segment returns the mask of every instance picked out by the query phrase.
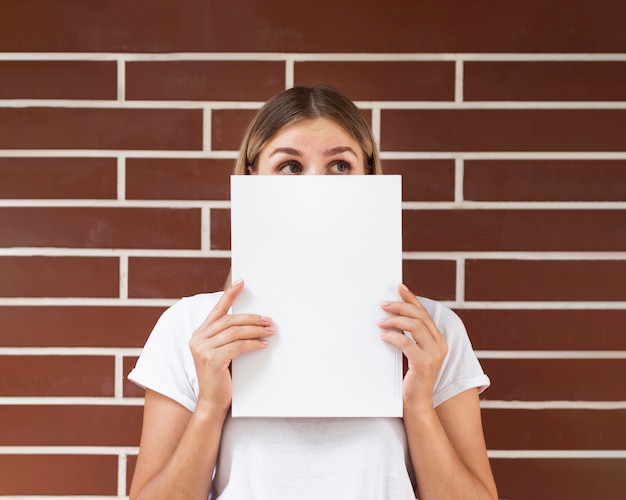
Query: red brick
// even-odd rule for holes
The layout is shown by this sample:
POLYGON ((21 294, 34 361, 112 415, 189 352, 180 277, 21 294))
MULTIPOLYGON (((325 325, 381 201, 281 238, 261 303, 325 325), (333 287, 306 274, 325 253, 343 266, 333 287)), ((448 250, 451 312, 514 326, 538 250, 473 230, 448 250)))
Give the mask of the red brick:
POLYGON ((11 199, 111 199, 117 198, 117 173, 116 160, 112 158, 17 158, 0 157, 0 198, 11 199))
POLYGON ((509 459, 491 459, 492 469, 495 477, 500 498, 515 500, 528 499, 557 499, 580 500, 592 498, 615 499, 623 498, 626 488, 625 472, 626 468, 626 460, 615 458, 604 459, 570 458, 525 458, 509 459))
POLYGON ((115 61, 0 61, 0 99, 98 99, 109 100, 117 98, 117 70, 115 61))
POLYGON ((230 250, 230 232, 231 228, 230 209, 212 209, 210 212, 210 223, 211 233, 210 237, 211 245, 211 249, 216 250, 230 250))
MULTIPOLYGON (((212 112, 212 124, 211 128, 212 136, 211 140, 212 150, 221 151, 238 151, 244 134, 247 127, 258 111, 249 109, 217 109, 212 112)), ((371 124, 371 110, 361 110, 366 120, 371 124)))
POLYGON ((480 350, 626 350, 626 336, 616 325, 626 324, 626 310, 546 310, 538 309, 528 310, 456 309, 469 331, 474 348, 480 350))
POLYGON ((0 274, 3 278, 0 282, 0 297, 119 297, 119 262, 117 258, 65 257, 34 257, 0 257, 0 274))
POLYGON ((131 199, 192 200, 228 200, 230 196, 230 177, 234 168, 234 160, 210 159, 173 159, 165 158, 141 159, 128 158, 126 162, 126 198, 131 199))
POLYGON ((445 152, 466 151, 624 151, 623 131, 626 127, 626 110, 570 109, 456 109, 395 110, 381 111, 381 150, 386 151, 441 151, 445 152))
POLYGON ((0 426, 0 446, 138 446, 140 438, 143 414, 143 406, 83 405, 5 405, 2 409, 4 426, 0 426))
POLYGON ((145 394, 145 390, 133 382, 127 379, 127 377, 130 372, 135 366, 138 358, 136 357, 124 357, 123 362, 123 373, 124 377, 123 384, 123 393, 124 397, 143 397, 145 394))
POLYGON ((456 261, 434 260, 403 260, 403 281, 415 294, 438 300, 454 300, 456 296, 456 261))
POLYGON ((489 201, 626 201, 626 161, 578 160, 535 160, 531 161, 517 160, 498 160, 492 161, 466 160, 464 171, 464 196, 465 200, 489 201))
POLYGON ((0 396, 114 396, 114 358, 103 356, 48 356, 44 355, 34 356, 0 356, 0 396))
POLYGON ((285 88, 285 63, 277 61, 248 61, 149 61, 127 62, 126 67, 126 99, 159 100, 218 101, 265 101, 285 88))
POLYGON ((614 210, 405 210, 403 216, 404 249, 414 251, 618 251, 626 249, 626 211, 614 210))
POLYGON ((34 108, 0 108, 0 149, 107 149, 136 150, 200 150, 202 146, 202 111, 193 109, 61 108, 32 107, 34 108))
POLYGON ((383 167, 385 174, 394 174, 402 176, 402 197, 404 201, 454 201, 455 195, 455 169, 454 162, 450 160, 384 160, 383 167))
POLYGON ((8 247, 51 247, 98 248, 200 249, 200 209, 140 208, 128 208, 56 207, 36 208, 26 207, 24 208, 0 208, 0 245, 8 247))
POLYGON ((129 495, 133 477, 136 466, 137 459, 137 455, 127 455, 126 480, 126 494, 129 495))
POLYGON ((469 61, 464 64, 464 99, 468 101, 626 101, 626 63, 610 61, 512 61, 469 61))
MULTIPOLYGON (((553 409, 532 410, 516 409, 483 409, 482 414, 484 431, 488 448, 494 450, 603 450, 621 450, 626 444, 626 434, 621 431, 626 414, 626 410, 553 409)), ((491 388, 484 393, 490 392, 491 388)))
POLYGON ((223 150, 238 151, 245 131, 247 127, 258 111, 254 109, 220 109, 212 111, 211 140, 211 150, 223 150))
POLYGON ((4 455, 0 455, 0 495, 102 495, 115 496, 117 491, 118 456, 110 455, 101 456, 97 455, 4 455))
POLYGON ((626 261, 609 261, 605 260, 587 261, 564 260, 560 261, 490 260, 466 260, 466 282, 465 299, 473 301, 626 301, 626 261))
POLYGON ((129 262, 129 278, 128 293, 131 298, 178 298, 195 294, 223 290, 230 268, 230 259, 218 258, 150 258, 130 257, 129 262))
POLYGON ((309 86, 322 83, 331 85, 339 89, 353 100, 360 101, 378 101, 382 100, 393 101, 409 100, 416 101, 454 101, 455 71, 454 62, 402 61, 384 61, 380 62, 364 61, 316 61, 312 62, 296 62, 294 66, 294 84, 309 86))
POLYGON ((250 0, 210 3, 199 0, 189 0, 181 10, 179 1, 167 0, 158 2, 113 0, 101 4, 60 0, 53 5, 44 0, 5 0, 3 28, 0 32, 0 50, 11 52, 197 52, 339 52, 348 53, 379 52, 383 53, 444 52, 561 53, 626 52, 626 42, 623 37, 622 3, 618 1, 603 2, 602 8, 590 9, 588 2, 555 0, 548 5, 539 1, 491 3, 462 2, 447 0, 434 3, 408 2, 399 0, 383 3, 373 0, 354 2, 322 2, 297 4, 274 1, 265 2, 262 9, 250 0), (50 36, 50 26, 63 27, 50 36))
POLYGON ((150 331, 165 308, 161 307, 134 307, 124 306, 118 307, 100 306, 1 306, 0 311, 0 346, 5 347, 143 347, 150 331))
POLYGON ((606 382, 626 379, 626 360, 620 359, 482 359, 481 364, 492 380, 492 386, 485 393, 486 398, 494 400, 510 400, 541 401, 554 400, 617 401, 626 400, 626 385, 606 382))

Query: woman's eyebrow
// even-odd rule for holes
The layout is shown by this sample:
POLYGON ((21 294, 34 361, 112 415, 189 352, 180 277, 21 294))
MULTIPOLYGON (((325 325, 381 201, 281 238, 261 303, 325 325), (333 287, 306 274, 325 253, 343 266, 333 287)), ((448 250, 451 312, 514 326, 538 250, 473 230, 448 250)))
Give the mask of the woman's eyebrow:
POLYGON ((351 147, 347 146, 339 146, 337 147, 331 148, 325 151, 324 150, 324 155, 327 156, 332 156, 340 154, 346 152, 350 153, 356 157, 358 158, 357 154, 351 147))
POLYGON ((302 152, 298 150, 292 148, 286 147, 280 147, 276 149, 268 156, 270 157, 274 156, 274 155, 282 153, 294 156, 301 157, 303 156, 302 152))

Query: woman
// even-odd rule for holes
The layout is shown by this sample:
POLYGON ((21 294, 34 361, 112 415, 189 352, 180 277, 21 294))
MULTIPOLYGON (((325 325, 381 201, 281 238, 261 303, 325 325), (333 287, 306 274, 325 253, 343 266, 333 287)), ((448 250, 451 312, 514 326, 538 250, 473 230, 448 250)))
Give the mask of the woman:
MULTIPOLYGON (((434 301, 417 298, 404 284, 399 286, 400 301, 381 304, 381 310, 393 315, 379 324, 382 340, 402 349, 408 366, 403 382, 403 418, 263 419, 230 417, 231 391, 230 363, 237 355, 269 347, 275 332, 271 318, 249 314, 227 314, 245 284, 238 280, 221 293, 203 294, 183 299, 163 314, 152 333, 130 379, 147 388, 140 450, 130 494, 132 499, 216 498, 223 499, 388 499, 496 499, 497 495, 485 448, 478 395, 489 383, 472 351, 465 329, 456 314, 434 301), (413 340, 401 333, 409 332, 413 340)), ((301 175, 326 174, 343 175, 382 174, 381 165, 370 128, 354 104, 336 90, 325 86, 289 89, 267 102, 250 125, 243 140, 234 173, 261 175, 301 175)))

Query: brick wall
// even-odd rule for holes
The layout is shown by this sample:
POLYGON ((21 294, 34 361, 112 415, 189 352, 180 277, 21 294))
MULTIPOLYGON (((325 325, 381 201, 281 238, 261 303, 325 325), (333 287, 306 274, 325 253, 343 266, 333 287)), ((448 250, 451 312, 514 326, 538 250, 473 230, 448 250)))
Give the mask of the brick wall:
POLYGON ((486 439, 502 499, 623 498, 626 493, 626 69, 625 10, 621 1, 413 2, 363 0, 342 2, 117 0, 98 2, 3 0, 0 11, 0 495, 45 498, 60 495, 124 498, 133 469, 141 424, 142 392, 125 380, 157 316, 179 296, 221 288, 229 266, 228 177, 244 125, 267 97, 295 84, 332 83, 346 92, 366 112, 380 144, 387 172, 404 175, 404 278, 418 293, 440 299, 457 310, 467 324, 474 346, 493 384, 482 400, 486 439))

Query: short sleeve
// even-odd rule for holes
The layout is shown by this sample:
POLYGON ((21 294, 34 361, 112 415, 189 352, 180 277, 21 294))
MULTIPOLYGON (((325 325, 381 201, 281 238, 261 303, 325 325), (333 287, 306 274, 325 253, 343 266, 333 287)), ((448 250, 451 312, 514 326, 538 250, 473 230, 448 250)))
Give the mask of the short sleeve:
POLYGON ((457 314, 450 309, 437 302, 426 299, 420 299, 430 313, 438 327, 445 337, 448 345, 448 353, 442 365, 433 390, 433 405, 437 406, 452 397, 466 390, 473 388, 478 388, 480 394, 490 385, 490 380, 483 370, 474 352, 466 329, 462 321, 457 314))
POLYGON ((128 379, 142 387, 155 391, 175 401, 193 412, 197 403, 198 383, 194 363, 188 344, 192 334, 205 318, 217 301, 220 294, 202 294, 192 297, 183 298, 164 312, 155 325, 133 370, 128 374, 128 379))

